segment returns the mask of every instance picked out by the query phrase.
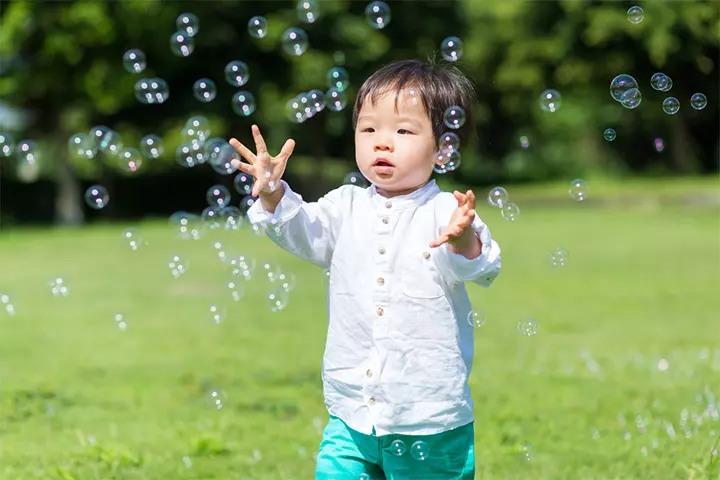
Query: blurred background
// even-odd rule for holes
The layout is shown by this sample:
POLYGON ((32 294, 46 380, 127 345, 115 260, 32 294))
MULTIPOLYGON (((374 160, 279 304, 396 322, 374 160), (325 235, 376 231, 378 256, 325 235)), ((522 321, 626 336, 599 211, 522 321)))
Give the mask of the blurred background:
POLYGON ((314 199, 342 183, 344 177, 355 169, 351 117, 354 94, 365 78, 380 66, 393 60, 437 56, 443 39, 456 35, 464 44, 458 64, 476 83, 479 101, 476 106, 477 136, 462 148, 462 167, 441 177, 440 182, 480 187, 526 183, 569 182, 572 178, 615 179, 717 175, 720 152, 718 82, 720 15, 716 1, 637 2, 644 10, 645 21, 629 21, 627 11, 634 3, 610 1, 390 1, 391 16, 385 28, 372 28, 365 17, 367 2, 340 0, 308 1, 311 18, 300 21, 296 1, 236 1, 168 2, 151 0, 52 2, 0 1, 0 131, 15 143, 28 139, 36 142, 36 166, 23 169, 20 150, 0 160, 0 224, 3 229, 26 223, 77 225, 96 219, 166 217, 178 210, 201 212, 206 206, 205 191, 212 184, 224 184, 234 193, 231 177, 205 164, 187 168, 177 163, 176 148, 185 142, 182 128, 191 116, 206 117, 213 137, 251 142, 250 125, 257 122, 275 152, 288 136, 298 140, 286 179, 308 199, 314 199), (155 134, 163 140, 164 153, 130 173, 119 168, 117 155, 101 151, 91 158, 69 155, 68 139, 102 125, 118 133, 123 146, 138 149, 142 137, 155 134), (300 123, 287 118, 287 102, 310 89, 328 90, 328 70, 340 66, 348 71, 347 106, 337 112, 326 109, 300 123), (636 78, 644 99, 636 109, 625 108, 610 96, 610 81, 623 72, 636 78), (179 28, 175 20, 185 12, 197 17, 193 52, 186 56, 171 53, 170 38, 179 28), (162 78, 167 84, 169 96, 162 104, 146 104, 137 100, 133 89, 140 78, 162 78), (292 26, 306 30, 310 47, 301 56, 288 55, 282 48, 282 33, 292 26), (92 183, 106 187, 110 200, 103 210, 90 210, 82 195, 92 183), (250 79, 239 88, 225 81, 225 65, 236 60, 246 63, 250 79), (235 114, 231 99, 239 89, 253 93, 257 109, 249 116, 235 114), (145 53, 147 65, 142 73, 130 73, 123 64, 123 53, 135 48, 145 53), (200 102, 193 94, 193 84, 202 77, 215 81, 217 96, 210 102, 200 102), (561 94, 561 107, 552 113, 540 109, 539 96, 547 88, 561 94), (672 78, 673 88, 666 93, 651 88, 650 78, 659 71, 672 78), (248 22, 255 15, 268 19, 264 38, 250 36, 248 22), (679 99, 679 113, 664 113, 662 103, 668 95, 679 99), (707 106, 699 111, 690 106, 691 95, 700 92, 707 96, 707 106), (602 137, 608 127, 617 133, 613 142, 602 137))

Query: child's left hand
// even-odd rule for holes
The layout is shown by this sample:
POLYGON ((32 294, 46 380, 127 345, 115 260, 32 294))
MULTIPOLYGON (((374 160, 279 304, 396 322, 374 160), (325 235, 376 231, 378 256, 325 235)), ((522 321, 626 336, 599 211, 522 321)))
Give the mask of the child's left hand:
POLYGON ((454 191, 454 195, 458 202, 458 206, 453 212, 448 224, 438 239, 430 243, 430 247, 434 248, 446 243, 452 246, 460 245, 472 240, 477 242, 476 237, 471 226, 476 214, 475 209, 475 195, 470 189, 464 194, 458 191, 454 191))

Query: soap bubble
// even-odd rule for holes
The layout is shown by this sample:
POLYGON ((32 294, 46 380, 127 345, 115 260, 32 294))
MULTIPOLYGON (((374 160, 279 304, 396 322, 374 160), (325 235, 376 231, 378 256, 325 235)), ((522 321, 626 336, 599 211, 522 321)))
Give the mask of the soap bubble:
POLYGON ((215 83, 211 79, 205 78, 201 78, 194 83, 193 88, 193 93, 195 97, 200 101, 204 103, 211 102, 215 98, 217 93, 217 89, 215 83))
POLYGON ((177 163, 184 167, 189 168, 200 164, 205 163, 205 158, 202 145, 197 142, 190 142, 179 146, 176 150, 176 159, 177 163))
POLYGON ((137 81, 134 88, 135 96, 138 101, 145 104, 163 104, 169 97, 169 87, 167 83, 164 79, 155 77, 156 78, 143 78, 137 81))
POLYGON ((300 97, 299 95, 288 101, 285 109, 287 118, 296 123, 302 123, 307 119, 307 115, 305 111, 303 103, 300 101, 300 97))
POLYGON ((119 165, 122 170, 129 173, 135 173, 142 165, 142 157, 140 153, 137 149, 129 147, 131 148, 125 148, 120 152, 118 156, 119 160, 119 165))
POLYGON ((672 82, 670 78, 663 73, 659 72, 652 75, 651 80, 651 86, 654 90, 666 92, 670 89, 669 86, 672 86, 672 82))
POLYGON ((640 91, 636 88, 632 88, 623 93, 620 104, 625 108, 632 109, 638 107, 642 100, 642 95, 640 91))
POLYGON ((346 107, 348 100, 346 93, 335 88, 331 88, 326 92, 325 97, 327 101, 327 108, 334 112, 338 112, 342 110, 346 107))
POLYGON ((397 439, 390 443, 389 449, 390 453, 398 457, 403 455, 407 452, 407 447, 403 440, 397 439))
POLYGON ((508 194, 507 190, 500 186, 496 186, 489 191, 488 198, 488 203, 492 206, 496 208, 502 207, 506 203, 508 199, 508 194))
POLYGON ((142 238, 135 229, 127 229, 122 233, 122 237, 125 243, 129 246, 131 250, 136 251, 145 244, 144 240, 142 238))
POLYGON ((333 67, 328 71, 327 78, 327 84, 329 88, 335 88, 340 91, 344 91, 348 87, 349 83, 349 74, 345 68, 341 67, 333 67))
POLYGON ((642 22, 644 18, 644 13, 642 8, 638 6, 631 6, 627 11, 627 18, 630 23, 634 24, 638 24, 642 22))
POLYGON ((231 104, 233 111, 237 114, 241 116, 250 116, 255 110, 256 106, 255 99, 252 93, 245 91, 239 91, 233 95, 231 104))
POLYGON ((307 92, 307 97, 311 106, 316 114, 323 110, 326 106, 325 93, 318 89, 314 89, 307 92))
POLYGON ((319 6, 317 0, 298 0, 296 9, 298 17, 302 22, 307 23, 314 23, 318 19, 319 15, 319 6))
POLYGON ((443 118, 444 123, 448 128, 457 129, 461 128, 464 124, 466 120, 466 116, 465 112, 463 108, 459 106, 451 106, 446 109, 444 113, 443 118))
POLYGON ((438 142, 439 148, 441 151, 444 150, 454 151, 459 149, 460 143, 460 139, 458 135, 453 132, 445 132, 439 137, 438 142))
POLYGON ((113 315, 113 319, 117 328, 122 331, 126 331, 128 327, 125 315, 121 313, 116 313, 113 315))
POLYGON ((305 31, 296 27, 288 28, 283 34, 282 39, 282 49, 288 54, 294 56, 301 56, 307 49, 309 44, 307 35, 305 31))
POLYGON ((365 177, 361 173, 357 172, 351 172, 344 177, 343 183, 347 185, 354 185, 363 188, 369 187, 369 183, 365 177))
POLYGON ((376 29, 383 29, 391 22, 391 10, 387 3, 380 1, 373 1, 366 6, 365 12, 366 20, 370 26, 376 29))
POLYGON ((291 291, 295 288, 296 284, 296 278, 294 274, 290 273, 281 272, 279 272, 274 280, 274 283, 278 284, 281 289, 287 292, 291 291))
POLYGON ((501 206, 501 216, 505 219, 509 221, 514 221, 520 215, 520 210, 518 206, 513 202, 507 202, 501 206))
POLYGON ((257 39, 261 39, 267 36, 268 30, 268 22, 266 18, 261 16, 254 16, 249 20, 248 25, 248 31, 251 36, 257 39))
POLYGON ((446 61, 455 62, 461 58, 463 53, 463 42, 457 37, 451 36, 447 37, 442 41, 440 49, 443 57, 446 61))
POLYGON ((224 207, 228 205, 231 199, 231 195, 228 189, 223 185, 214 185, 208 189, 206 195, 206 199, 209 206, 216 207, 214 206, 224 207))
POLYGON ((0 313, 5 312, 10 316, 14 316, 16 314, 16 310, 11 298, 8 294, 0 293, 0 313))
POLYGON ((548 89, 543 92, 540 97, 540 106, 542 111, 553 113, 559 109, 561 105, 561 96, 559 92, 552 89, 548 89))
POLYGON ((189 266, 189 263, 186 258, 179 254, 173 254, 170 258, 168 262, 168 267, 173 277, 176 279, 178 278, 186 272, 189 266))
POLYGON ((223 227, 227 231, 237 231, 242 227, 244 220, 243 214, 239 208, 234 206, 226 206, 221 209, 219 216, 219 222, 223 227))
POLYGON ((528 137, 524 135, 522 135, 521 137, 520 135, 519 141, 521 148, 525 149, 529 148, 530 144, 528 137))
POLYGON ((604 132, 604 139, 610 142, 614 141, 616 137, 616 133, 614 129, 610 128, 607 128, 604 132))
POLYGON ((526 318, 519 321, 517 327, 519 333, 526 336, 533 336, 537 334, 539 329, 538 321, 532 318, 526 318))
POLYGON ((68 147, 70 156, 75 158, 86 159, 91 159, 95 157, 97 153, 97 148, 93 139, 89 134, 83 133, 78 133, 71 136, 68 141, 68 147))
POLYGON ((526 461, 530 461, 534 457, 535 451, 533 445, 529 442, 522 442, 517 446, 516 450, 518 455, 521 460, 526 461))
POLYGON ((693 109, 697 110, 701 110, 705 108, 707 104, 707 97, 702 93, 696 93, 692 95, 690 102, 693 109))
POLYGON ((230 62, 225 66, 224 71, 226 81, 232 86, 236 87, 240 87, 246 84, 250 76, 249 68, 243 61, 235 60, 230 62))
POLYGON ((69 295, 69 288, 67 283, 65 279, 59 276, 50 280, 49 283, 50 288, 53 295, 59 297, 59 296, 66 297, 69 295))
POLYGON ((487 319, 485 313, 481 311, 472 310, 469 313, 467 318, 468 322, 472 327, 477 328, 481 327, 485 324, 487 319))
POLYGON ((677 98, 673 97, 667 97, 663 102, 662 107, 664 112, 670 115, 674 115, 679 111, 680 107, 680 103, 677 98))
MULTIPOLYGON (((208 394, 208 402, 214 409, 220 410, 223 408, 226 398, 226 394, 223 390, 211 389, 208 394)), ((224 307, 214 304, 209 306, 210 317, 214 323, 219 324, 224 319, 225 313, 224 307)))
POLYGON ((160 157, 164 154, 164 148, 162 140, 159 136, 152 134, 144 136, 141 140, 140 145, 140 150, 141 154, 144 158, 149 160, 156 159, 160 157))
POLYGON ((210 206, 205 208, 201 214, 201 217, 204 227, 210 230, 215 230, 221 228, 221 213, 222 207, 216 206, 210 206))
POLYGON ((183 31, 190 37, 194 37, 198 33, 199 29, 199 20, 197 16, 191 13, 183 13, 177 17, 176 22, 176 27, 179 31, 183 31))
POLYGON ((209 120, 203 116, 194 116, 189 118, 184 127, 182 134, 182 139, 184 143, 194 141, 202 145, 209 137, 211 133, 210 124, 209 120))
POLYGON ((107 191, 104 186, 98 185, 93 185, 86 190, 84 197, 87 204, 92 208, 97 210, 101 209, 105 207, 109 201, 109 195, 107 191))
POLYGON ((181 211, 172 214, 169 218, 169 223, 174 231, 177 232, 178 237, 184 240, 192 239, 197 240, 201 238, 204 233, 204 226, 200 216, 181 211))
POLYGON ((620 74, 611 80, 610 90, 612 98, 619 102, 622 102, 622 98, 625 93, 629 90, 638 88, 638 84, 636 80, 631 76, 626 74, 620 74))
POLYGON ((411 455, 414 459, 419 461, 423 461, 427 459, 429 454, 429 446, 427 442, 421 441, 417 441, 412 444, 410 449, 411 455))
POLYGON ((571 198, 577 201, 582 201, 586 199, 589 193, 590 188, 588 182, 584 180, 580 179, 575 179, 570 182, 569 190, 568 191, 571 198))
POLYGON ((569 253, 565 248, 558 247, 550 254, 548 259, 550 267, 553 268, 565 266, 568 260, 569 253))
POLYGON ((234 177, 233 182, 236 191, 244 196, 248 195, 252 192, 252 188, 254 184, 254 179, 251 175, 241 172, 234 177))
POLYGON ((10 157, 14 153, 15 147, 14 138, 11 134, 5 133, 0 133, 0 157, 10 157))
POLYGON ((285 309, 287 306, 289 300, 289 296, 288 292, 281 288, 278 288, 271 291, 266 294, 266 301, 269 308, 272 312, 277 312, 285 309))
POLYGON ((143 72, 146 67, 147 63, 145 53, 138 49, 130 49, 124 53, 123 58, 123 66, 129 73, 133 73, 137 74, 143 72))
POLYGON ((216 139, 212 139, 206 144, 207 159, 214 171, 222 175, 230 175, 237 171, 237 169, 232 163, 233 159, 240 159, 239 155, 233 147, 223 139, 218 138, 216 139))
POLYGON ((173 33, 170 38, 170 47, 172 52, 177 56, 186 57, 190 55, 194 50, 194 39, 184 31, 180 30, 173 33))

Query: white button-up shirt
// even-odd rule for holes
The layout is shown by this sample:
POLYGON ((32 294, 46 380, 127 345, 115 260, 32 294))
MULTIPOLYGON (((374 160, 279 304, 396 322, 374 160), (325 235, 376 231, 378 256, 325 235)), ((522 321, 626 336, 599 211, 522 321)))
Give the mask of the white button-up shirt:
POLYGON ((271 240, 287 251, 330 271, 328 302, 329 323, 322 373, 325 403, 329 413, 340 418, 356 431, 370 435, 374 426, 377 436, 390 434, 431 435, 473 422, 473 405, 468 384, 474 353, 473 325, 468 319, 472 308, 463 282, 472 282, 488 288, 500 270, 500 249, 484 223, 476 216, 473 227, 482 244, 482 254, 473 260, 451 252, 447 245, 432 249, 428 245, 438 237, 457 207, 457 201, 451 193, 441 191, 434 180, 410 194, 389 198, 379 195, 374 186, 366 189, 349 185, 337 188, 313 203, 307 203, 284 182, 285 192, 273 215, 264 211, 260 201, 254 203, 247 213, 251 223, 273 224, 266 231, 271 240))

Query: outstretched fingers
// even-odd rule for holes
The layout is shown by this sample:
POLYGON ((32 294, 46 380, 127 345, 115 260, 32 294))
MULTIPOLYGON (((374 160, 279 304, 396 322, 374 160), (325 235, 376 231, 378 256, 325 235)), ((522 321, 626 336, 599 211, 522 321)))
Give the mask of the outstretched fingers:
POLYGON ((236 139, 232 138, 229 142, 230 145, 233 146, 238 153, 251 164, 254 164, 256 160, 256 156, 249 149, 236 139))
POLYGON ((262 154, 267 153, 267 147, 265 142, 257 125, 252 125, 251 129, 256 146, 256 151, 258 156, 262 154))

